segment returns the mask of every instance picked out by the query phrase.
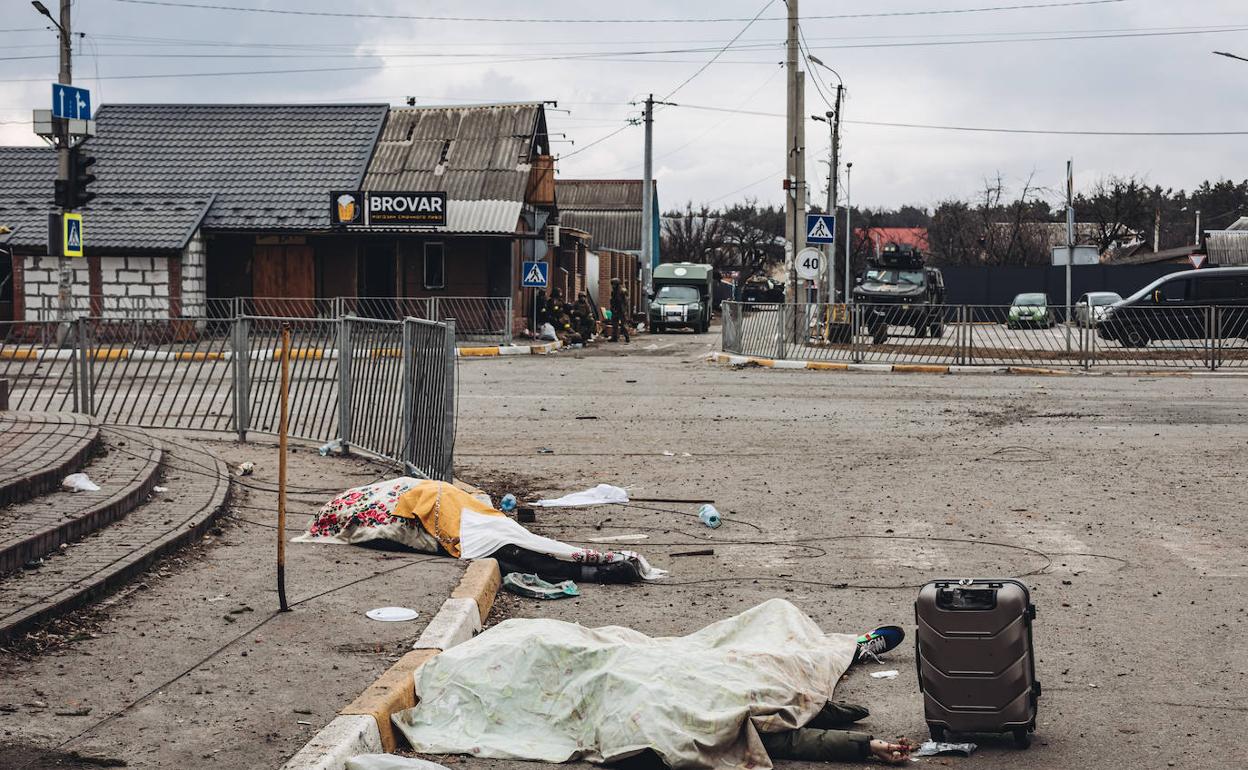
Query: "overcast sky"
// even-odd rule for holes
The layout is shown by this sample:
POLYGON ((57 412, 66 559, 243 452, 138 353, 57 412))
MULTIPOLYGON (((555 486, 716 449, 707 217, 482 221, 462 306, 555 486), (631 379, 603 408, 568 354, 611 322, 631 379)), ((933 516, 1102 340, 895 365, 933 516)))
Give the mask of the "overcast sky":
MULTIPOLYGON (((549 112, 550 128, 576 143, 556 142, 563 177, 640 177, 643 133, 637 125, 589 147, 639 114, 633 103, 649 92, 663 97, 696 72, 738 33, 738 41, 670 99, 680 104, 656 114, 656 174, 665 210, 690 200, 721 205, 748 197, 780 202, 785 143, 783 118, 702 110, 693 106, 784 113, 784 2, 774 0, 747 30, 765 0, 587 2, 560 0, 520 3, 491 0, 170 0, 163 4, 139 4, 131 0, 75 0, 74 28, 87 36, 75 49, 75 83, 91 88, 96 102, 401 102, 412 95, 421 103, 558 100, 560 110, 549 112), (279 10, 474 17, 455 21, 299 15, 173 7, 193 3, 279 10), (301 70, 325 71, 202 76, 207 73, 301 70), (198 77, 126 78, 135 75, 189 75, 198 77), (541 22, 514 22, 523 13, 541 22)), ((982 127, 1108 131, 1248 131, 1248 63, 1212 55, 1214 49, 1248 54, 1248 19, 1243 0, 1121 0, 1074 6, 942 14, 822 18, 828 16, 1048 4, 1055 0, 800 0, 809 51, 839 72, 847 88, 846 120, 982 127), (1216 34, 1170 34, 1216 28, 1216 34)), ((999 172, 1015 192, 1034 173, 1035 184, 1059 190, 1067 157, 1074 157, 1079 184, 1104 174, 1135 175, 1164 186, 1190 188, 1206 178, 1248 178, 1248 137, 1108 137, 973 133, 847 124, 843 136, 843 159, 854 162, 853 199, 859 205, 933 204, 947 197, 968 197, 999 172)), ((0 144, 33 144, 29 110, 46 105, 57 72, 55 38, 24 0, 7 0, 0 19, 0 144)), ((827 125, 808 121, 809 174, 826 178, 827 125)), ((835 80, 817 68, 807 76, 807 114, 827 111, 811 79, 835 80)))

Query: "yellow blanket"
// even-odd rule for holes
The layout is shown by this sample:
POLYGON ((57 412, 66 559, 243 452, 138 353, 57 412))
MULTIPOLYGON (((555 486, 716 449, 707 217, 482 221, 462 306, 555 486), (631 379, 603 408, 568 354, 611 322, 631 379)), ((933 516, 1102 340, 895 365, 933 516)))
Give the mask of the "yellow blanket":
POLYGON ((461 513, 465 509, 486 515, 505 516, 488 505, 478 500, 467 492, 446 482, 426 482, 417 484, 399 497, 392 512, 395 516, 418 519, 426 531, 435 537, 446 551, 458 559, 461 555, 460 540, 460 527, 461 513))

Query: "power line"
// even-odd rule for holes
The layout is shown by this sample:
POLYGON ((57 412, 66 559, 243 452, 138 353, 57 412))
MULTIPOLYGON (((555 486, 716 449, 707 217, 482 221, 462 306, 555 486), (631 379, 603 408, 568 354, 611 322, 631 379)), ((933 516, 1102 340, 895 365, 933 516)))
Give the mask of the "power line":
POLYGON ((635 126, 635 123, 629 122, 612 132, 572 152, 560 156, 560 160, 572 157, 593 147, 614 137, 628 129, 635 126))
MULTIPOLYGON (((1025 129, 889 122, 858 120, 843 120, 842 123, 881 127, 990 133, 1043 135, 1112 136, 1124 137, 1207 136, 1231 136, 1248 135, 1248 130, 1206 131, 1103 131, 1064 129, 1025 129)), ((680 103, 675 106, 697 110, 780 118, 785 116, 779 113, 680 103)))
POLYGON ((783 175, 783 169, 777 169, 760 178, 755 181, 723 195, 706 203, 709 205, 718 202, 751 188, 756 186, 769 179, 774 179, 783 175))
MULTIPOLYGON (((669 18, 626 18, 494 17, 450 16, 322 11, 291 9, 258 8, 208 3, 174 2, 170 0, 113 0, 119 3, 189 9, 332 18, 491 23, 524 24, 667 24, 696 23, 728 23, 754 21, 748 17, 669 18)), ((805 16, 809 20, 949 15, 1118 4, 1129 0, 1067 0, 1063 2, 1036 3, 991 6, 959 9, 936 9, 805 16)), ((770 20, 781 19, 786 17, 766 17, 770 20)))
POLYGON ((755 16, 730 40, 707 62, 663 97, 660 101, 666 101, 676 94, 711 66, 735 43, 739 40, 774 2, 774 0, 767 0, 755 16))

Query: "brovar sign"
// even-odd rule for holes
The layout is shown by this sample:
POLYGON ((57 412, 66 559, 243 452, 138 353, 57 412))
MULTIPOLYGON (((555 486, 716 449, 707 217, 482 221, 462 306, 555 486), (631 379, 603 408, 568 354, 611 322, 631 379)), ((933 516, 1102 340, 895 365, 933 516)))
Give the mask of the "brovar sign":
POLYGON ((445 192, 420 192, 336 191, 331 193, 331 220, 336 227, 362 226, 366 228, 398 226, 429 227, 444 227, 447 223, 447 197, 445 192))

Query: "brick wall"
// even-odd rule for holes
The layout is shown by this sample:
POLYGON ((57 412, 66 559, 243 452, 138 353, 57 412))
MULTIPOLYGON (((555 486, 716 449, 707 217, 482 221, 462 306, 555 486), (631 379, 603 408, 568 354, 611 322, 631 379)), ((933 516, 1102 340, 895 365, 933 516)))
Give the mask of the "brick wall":
MULTIPOLYGON (((167 257, 106 256, 74 260, 72 294, 75 314, 87 314, 93 311, 90 300, 91 272, 98 268, 97 286, 101 287, 95 310, 104 318, 169 318, 169 274, 167 257)), ((54 320, 57 316, 59 276, 57 259, 44 256, 25 256, 23 260, 23 293, 26 320, 54 320)))
POLYGON ((181 274, 181 316, 196 318, 205 317, 207 292, 206 273, 206 247, 201 232, 197 229, 180 256, 181 274))
MULTIPOLYGON (((44 256, 26 256, 21 258, 23 304, 25 320, 56 320, 58 305, 59 271, 58 259, 44 256)), ((73 273, 72 297, 76 311, 85 313, 89 308, 89 272, 87 259, 77 259, 72 263, 73 273)))

